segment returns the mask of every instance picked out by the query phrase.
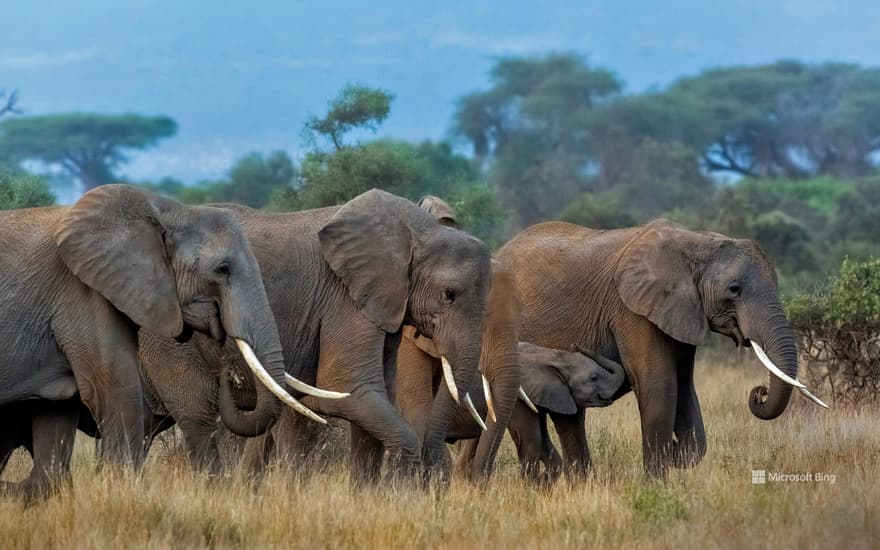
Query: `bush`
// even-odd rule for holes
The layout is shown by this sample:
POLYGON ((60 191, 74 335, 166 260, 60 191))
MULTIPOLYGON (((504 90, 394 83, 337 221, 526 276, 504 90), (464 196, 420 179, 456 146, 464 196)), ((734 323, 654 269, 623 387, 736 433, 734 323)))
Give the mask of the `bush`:
POLYGON ((46 181, 41 177, 0 167, 0 210, 6 210, 53 205, 55 201, 55 197, 52 193, 46 181))
POLYGON ((806 376, 812 384, 835 399, 853 402, 874 401, 880 396, 880 258, 863 262, 844 261, 839 272, 830 279, 825 287, 816 293, 797 295, 787 302, 788 315, 797 333, 803 363, 806 367, 806 376))

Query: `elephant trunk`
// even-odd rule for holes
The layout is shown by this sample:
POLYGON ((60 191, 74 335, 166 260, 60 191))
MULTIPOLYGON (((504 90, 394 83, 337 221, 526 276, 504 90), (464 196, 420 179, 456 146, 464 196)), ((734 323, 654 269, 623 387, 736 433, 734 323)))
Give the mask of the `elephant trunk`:
MULTIPOLYGON (((446 379, 441 382, 433 401, 428 424, 426 428, 423 443, 422 458, 426 473, 430 477, 432 469, 440 463, 444 456, 446 436, 449 426, 459 407, 464 405, 463 401, 465 392, 472 387, 476 376, 479 358, 479 331, 474 331, 478 338, 475 343, 454 352, 446 357, 451 367, 456 394, 455 398, 451 392, 451 386, 446 379)), ((445 349, 441 344, 438 349, 445 349)))
MULTIPOLYGON (((241 353, 245 353, 238 342, 242 341, 249 345, 257 359, 269 376, 282 388, 285 383, 285 367, 279 335, 268 301, 261 284, 259 289, 240 292, 240 299, 227 298, 223 303, 221 317, 228 336, 235 339, 241 353)), ((282 404, 264 383, 254 379, 256 398, 255 406, 249 411, 235 402, 231 358, 227 357, 222 363, 219 390, 219 410, 221 418, 228 429, 237 435, 251 437, 264 433, 280 415, 282 404)))
POLYGON ((487 418, 488 428, 481 436, 467 474, 472 481, 482 482, 491 475, 497 453, 517 402, 521 381, 521 364, 519 350, 519 330, 522 306, 512 273, 495 265, 488 299, 486 321, 484 326, 481 355, 481 369, 490 385, 495 418, 487 418))
MULTIPOLYGON (((797 347, 792 329, 778 300, 774 297, 768 306, 761 307, 761 313, 747 316, 748 322, 741 322, 746 338, 762 347, 772 364, 792 379, 797 379, 798 363, 797 347)), ((769 387, 759 386, 752 389, 749 401, 750 410, 756 417, 766 420, 774 419, 784 412, 789 402, 793 387, 775 375, 771 375, 769 387)))
POLYGON ((490 385, 495 414, 495 419, 487 418, 488 429, 481 435, 473 458, 466 474, 471 481, 480 482, 485 481, 492 473, 497 454, 516 405, 521 381, 521 364, 516 341, 505 344, 489 346, 482 359, 483 370, 490 385))

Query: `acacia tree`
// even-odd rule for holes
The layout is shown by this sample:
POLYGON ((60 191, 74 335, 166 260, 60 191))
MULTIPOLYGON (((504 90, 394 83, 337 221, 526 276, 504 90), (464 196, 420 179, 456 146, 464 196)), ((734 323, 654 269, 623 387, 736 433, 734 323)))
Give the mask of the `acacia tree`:
POLYGON ((164 116, 151 117, 134 114, 111 115, 82 113, 71 113, 11 118, 0 123, 0 156, 17 162, 32 160, 59 165, 82 182, 86 191, 95 187, 115 181, 115 171, 128 160, 126 151, 145 149, 176 133, 177 126, 173 120, 164 116))
POLYGON ((518 58, 501 58, 490 72, 491 88, 466 96, 459 101, 453 122, 453 132, 472 145, 476 164, 488 171, 488 178, 508 205, 517 212, 516 225, 524 226, 555 215, 568 199, 584 191, 589 179, 589 169, 595 158, 595 148, 589 132, 589 122, 595 111, 620 92, 622 85, 612 72, 591 66, 579 55, 554 53, 542 57, 518 58))
POLYGON ((355 129, 362 128, 375 131, 378 127, 388 116, 394 96, 384 90, 349 84, 340 93, 337 97, 328 103, 328 111, 324 117, 320 118, 313 116, 305 123, 305 131, 323 136, 331 142, 337 151, 343 148, 342 136, 355 129))

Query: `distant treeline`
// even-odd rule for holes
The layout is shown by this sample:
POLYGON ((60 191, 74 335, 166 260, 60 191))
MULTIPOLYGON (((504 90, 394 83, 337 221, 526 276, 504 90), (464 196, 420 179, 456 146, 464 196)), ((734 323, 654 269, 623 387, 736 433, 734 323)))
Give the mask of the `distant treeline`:
MULTIPOLYGON (((610 70, 592 67, 582 56, 554 53, 541 57, 499 59, 491 71, 489 88, 460 98, 452 122, 451 143, 413 143, 384 139, 349 141, 352 129, 377 129, 390 113, 393 96, 386 91, 351 85, 331 101, 326 115, 309 119, 304 130, 311 148, 298 163, 283 151, 249 154, 234 164, 223 179, 187 186, 171 178, 142 184, 187 202, 235 202, 276 210, 311 208, 340 203, 374 186, 414 199, 428 193, 448 198, 458 210, 463 225, 495 247, 521 227, 543 220, 562 219, 597 228, 627 227, 663 215, 690 227, 757 239, 779 268, 783 290, 812 287, 826 278, 846 257, 857 260, 880 256, 880 179, 877 162, 880 151, 880 70, 847 64, 786 61, 765 65, 714 69, 676 81, 665 89, 641 94, 624 93, 622 82, 610 70)), ((91 115, 9 116, 0 125, 0 161, 17 168, 27 159, 61 166, 89 186, 111 181, 125 161, 124 151, 147 147, 175 132, 176 124, 165 117, 91 115)), ((9 194, 0 185, 0 203, 9 194)))

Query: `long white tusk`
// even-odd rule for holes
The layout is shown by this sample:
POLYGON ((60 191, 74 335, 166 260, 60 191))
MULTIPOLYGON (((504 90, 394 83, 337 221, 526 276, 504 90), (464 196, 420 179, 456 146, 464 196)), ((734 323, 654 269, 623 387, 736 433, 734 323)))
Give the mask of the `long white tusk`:
POLYGON ((752 341, 751 344, 754 351, 759 360, 772 374, 789 384, 802 390, 807 388, 802 383, 786 374, 774 364, 759 345, 752 341))
POLYGON ((527 395, 524 389, 520 386, 518 391, 519 397, 533 412, 537 413, 539 412, 537 408, 527 395))
POLYGON ((799 388, 800 391, 808 398, 816 404, 824 408, 829 409, 830 407, 813 394, 806 388, 799 388))
POLYGON ((453 376, 452 367, 445 356, 441 356, 441 361, 443 376, 448 390, 456 403, 460 403, 459 395, 453 376))
POLYGON ((341 399, 350 396, 350 393, 345 393, 319 389, 303 382, 294 377, 289 374, 285 373, 285 381, 290 387, 305 394, 327 399, 341 399))
POLYGON ((326 424, 326 420, 303 405, 297 400, 291 396, 275 381, 262 365, 248 343, 240 339, 236 339, 235 341, 247 364, 257 379, 285 404, 291 407, 299 413, 319 423, 326 424))
POLYGON ((485 376, 481 374, 485 400, 486 400, 489 416, 491 417, 492 421, 497 423, 497 417, 495 411, 493 402, 489 383, 485 376))
POLYGON ((487 426, 483 420, 480 416, 474 405, 469 393, 466 392, 464 399, 465 405, 467 409, 471 415, 483 431, 487 431, 487 426))

